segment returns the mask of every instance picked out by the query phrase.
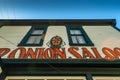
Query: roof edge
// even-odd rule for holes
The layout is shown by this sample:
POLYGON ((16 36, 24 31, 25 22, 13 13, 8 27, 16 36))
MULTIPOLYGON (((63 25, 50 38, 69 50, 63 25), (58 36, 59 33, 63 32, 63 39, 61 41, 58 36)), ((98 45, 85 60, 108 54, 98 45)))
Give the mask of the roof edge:
POLYGON ((42 24, 55 25, 59 25, 74 24, 89 25, 110 25, 115 27, 116 23, 116 19, 0 19, 0 26, 9 26, 24 25, 37 25, 42 24))

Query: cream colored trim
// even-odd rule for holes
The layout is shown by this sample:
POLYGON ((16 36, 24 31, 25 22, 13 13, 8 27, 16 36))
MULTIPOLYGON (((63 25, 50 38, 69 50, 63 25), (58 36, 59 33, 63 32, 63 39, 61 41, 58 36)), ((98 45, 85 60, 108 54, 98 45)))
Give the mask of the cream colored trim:
POLYGON ((93 80, 120 80, 120 76, 95 76, 94 75, 93 80))
POLYGON ((0 73, 2 73, 2 70, 0 66, 0 73))
POLYGON ((8 79, 13 80, 11 79, 16 80, 18 79, 19 80, 19 79, 28 80, 86 80, 85 76, 7 76, 5 80, 10 80, 8 79))

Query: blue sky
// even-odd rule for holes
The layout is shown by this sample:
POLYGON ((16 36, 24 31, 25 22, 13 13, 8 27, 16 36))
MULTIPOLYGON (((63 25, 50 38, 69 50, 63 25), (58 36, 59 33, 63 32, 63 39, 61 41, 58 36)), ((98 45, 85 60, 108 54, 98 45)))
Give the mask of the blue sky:
POLYGON ((117 26, 120 30, 120 0, 0 0, 0 19, 116 19, 117 21, 117 23, 116 28, 117 26))

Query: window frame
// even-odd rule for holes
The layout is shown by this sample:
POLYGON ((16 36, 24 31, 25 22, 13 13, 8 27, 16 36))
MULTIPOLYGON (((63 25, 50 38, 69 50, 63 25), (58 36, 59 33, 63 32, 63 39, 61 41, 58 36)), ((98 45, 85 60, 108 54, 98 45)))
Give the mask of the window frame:
POLYGON ((61 75, 54 76, 56 75, 48 76, 25 76, 21 75, 23 76, 7 76, 5 80, 86 80, 86 76, 82 75, 76 76, 59 76, 61 75))
POLYGON ((18 45, 19 46, 42 46, 43 44, 43 43, 47 29, 48 26, 46 25, 35 25, 31 27, 31 28, 26 34, 18 45), (30 36, 40 36, 41 35, 43 39, 42 38, 38 44, 27 44, 27 42, 30 36), (43 34, 38 34, 40 35, 36 34, 32 34, 32 32, 37 28, 41 28, 42 31, 43 29, 43 34))
POLYGON ((71 46, 94 46, 93 42, 91 40, 88 36, 84 29, 83 29, 82 25, 66 25, 67 32, 69 44, 71 46), (79 43, 73 43, 72 39, 71 35, 72 36, 70 32, 70 30, 80 30, 81 32, 82 33, 78 35, 84 36, 83 37, 86 43, 84 44, 79 44, 81 43, 77 44, 79 43))

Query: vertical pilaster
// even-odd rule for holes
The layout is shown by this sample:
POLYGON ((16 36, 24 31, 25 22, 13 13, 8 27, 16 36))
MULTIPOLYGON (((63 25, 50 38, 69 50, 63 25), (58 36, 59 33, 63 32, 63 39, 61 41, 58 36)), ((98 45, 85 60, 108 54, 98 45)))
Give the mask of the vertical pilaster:
POLYGON ((88 73, 86 75, 86 80, 93 80, 92 75, 88 73))

